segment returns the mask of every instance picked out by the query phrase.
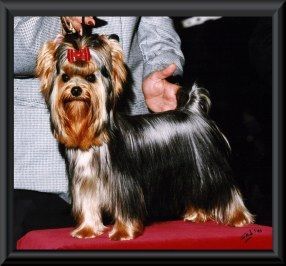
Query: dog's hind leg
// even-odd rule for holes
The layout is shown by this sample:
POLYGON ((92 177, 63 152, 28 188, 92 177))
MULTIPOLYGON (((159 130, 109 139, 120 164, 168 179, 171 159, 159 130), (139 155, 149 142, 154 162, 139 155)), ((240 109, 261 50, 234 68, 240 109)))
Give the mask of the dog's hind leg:
POLYGON ((238 190, 233 189, 231 193, 231 198, 230 202, 223 207, 221 206, 213 207, 213 209, 208 211, 198 208, 191 206, 187 209, 183 217, 184 221, 189 221, 199 223, 205 222, 209 220, 215 221, 218 223, 229 225, 229 226, 240 227, 254 222, 254 217, 247 209, 244 204, 241 196, 238 190))
POLYGON ((248 211, 243 202, 241 195, 239 191, 233 188, 232 193, 232 197, 230 202, 227 206, 224 212, 223 219, 223 223, 231 226, 240 227, 254 222, 254 216, 248 211))

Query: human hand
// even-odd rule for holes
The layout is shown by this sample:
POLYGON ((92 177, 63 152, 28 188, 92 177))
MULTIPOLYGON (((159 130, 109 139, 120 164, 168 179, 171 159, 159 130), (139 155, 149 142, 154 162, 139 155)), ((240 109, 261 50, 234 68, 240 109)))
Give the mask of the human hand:
POLYGON ((177 99, 176 95, 180 87, 179 85, 170 83, 165 79, 169 77, 175 72, 176 68, 176 64, 171 64, 166 68, 160 71, 156 71, 151 74, 144 79, 142 86, 142 88, 146 103, 149 109, 155 112, 161 112, 170 110, 174 110, 177 106, 177 99))
POLYGON ((83 17, 77 16, 74 16, 70 17, 62 17, 65 23, 70 30, 74 29, 77 32, 81 35, 83 34, 83 29, 82 25, 83 23, 82 18, 84 18, 84 24, 92 26, 94 26, 96 22, 92 16, 83 17))

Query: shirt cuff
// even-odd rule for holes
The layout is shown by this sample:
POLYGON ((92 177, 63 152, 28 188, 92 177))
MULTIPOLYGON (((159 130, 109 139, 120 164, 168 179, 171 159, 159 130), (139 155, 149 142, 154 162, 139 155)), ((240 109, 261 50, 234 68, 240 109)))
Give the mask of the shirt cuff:
POLYGON ((178 75, 181 76, 183 75, 183 68, 184 58, 182 58, 175 54, 176 53, 165 53, 162 55, 155 57, 152 59, 144 63, 143 74, 143 78, 147 77, 147 76, 156 71, 159 71, 164 69, 170 65, 174 63, 177 67, 173 75, 176 76, 178 75))

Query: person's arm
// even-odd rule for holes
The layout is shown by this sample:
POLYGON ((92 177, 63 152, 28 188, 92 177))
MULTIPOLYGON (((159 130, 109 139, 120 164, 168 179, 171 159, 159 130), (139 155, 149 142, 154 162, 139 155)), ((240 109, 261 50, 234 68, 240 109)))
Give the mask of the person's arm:
POLYGON ((15 75, 23 76, 30 75, 28 76, 34 75, 34 69, 35 67, 37 54, 44 42, 52 39, 56 37, 61 30, 60 17, 15 17, 14 24, 14 71, 15 75))
POLYGON ((174 28, 172 19, 168 17, 142 17, 140 22, 138 31, 139 43, 141 51, 143 56, 144 64, 144 78, 150 74, 155 71, 161 70, 173 63, 178 67, 173 75, 182 75, 183 72, 184 58, 183 54, 181 50, 181 41, 179 37, 174 28))
POLYGON ((139 45, 143 56, 144 64, 144 71, 142 88, 146 103, 149 109, 155 112, 165 111, 175 109, 177 106, 177 99, 176 95, 181 86, 168 82, 167 78, 174 75, 182 75, 183 71, 184 57, 180 47, 181 47, 181 41, 173 26, 172 20, 168 17, 142 17, 140 22, 138 31, 139 41, 139 45))

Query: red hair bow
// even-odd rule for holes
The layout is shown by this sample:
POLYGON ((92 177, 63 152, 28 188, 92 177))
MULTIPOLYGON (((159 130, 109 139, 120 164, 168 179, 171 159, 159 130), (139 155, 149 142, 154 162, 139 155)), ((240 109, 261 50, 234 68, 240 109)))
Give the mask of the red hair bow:
POLYGON ((77 61, 84 61, 88 62, 90 59, 91 58, 89 48, 87 47, 85 47, 79 50, 71 49, 69 49, 67 51, 67 57, 69 62, 72 63, 76 62, 77 61))

